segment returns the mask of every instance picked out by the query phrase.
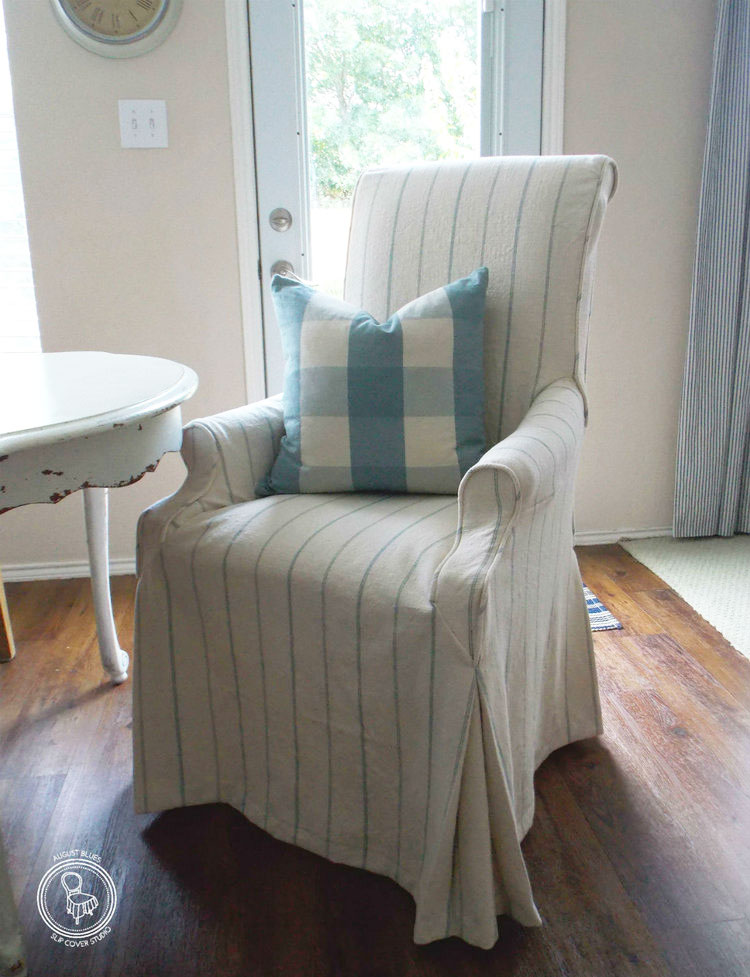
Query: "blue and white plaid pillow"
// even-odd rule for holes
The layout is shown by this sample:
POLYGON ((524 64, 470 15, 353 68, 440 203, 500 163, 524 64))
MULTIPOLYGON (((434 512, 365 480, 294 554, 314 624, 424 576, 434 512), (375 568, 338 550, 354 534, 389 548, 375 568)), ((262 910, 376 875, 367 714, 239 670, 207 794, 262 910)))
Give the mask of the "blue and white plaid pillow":
POLYGON ((483 420, 483 316, 489 271, 483 267, 468 276, 411 301, 382 324, 365 312, 292 279, 276 275, 271 284, 286 360, 284 403, 285 434, 271 472, 258 487, 258 494, 375 491, 455 494, 462 476, 485 451, 483 420))

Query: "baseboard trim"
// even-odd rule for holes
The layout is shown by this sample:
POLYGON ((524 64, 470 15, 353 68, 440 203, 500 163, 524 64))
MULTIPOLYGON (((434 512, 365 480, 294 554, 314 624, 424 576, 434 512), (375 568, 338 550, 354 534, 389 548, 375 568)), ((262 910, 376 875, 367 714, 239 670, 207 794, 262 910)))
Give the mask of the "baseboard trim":
MULTIPOLYGON (((90 577, 89 561, 73 561, 62 563, 53 563, 2 565, 3 579, 8 583, 39 580, 64 579, 90 577)), ((575 546, 602 545, 616 543, 624 539, 637 539, 655 537, 671 536, 673 527, 658 527, 645 529, 622 529, 615 531, 596 531, 576 532, 575 537, 575 546)), ((110 560, 110 575, 114 576, 135 574, 135 559, 122 558, 110 560)))
MULTIPOLYGON (((50 563, 7 565, 2 566, 3 577, 6 583, 42 580, 79 578, 90 577, 90 570, 88 561, 73 561, 62 563, 50 563)), ((135 574, 135 559, 114 559, 110 561, 110 576, 127 575, 135 574)))
POLYGON ((672 526, 643 529, 622 529, 615 531, 596 531, 576 532, 575 537, 575 545, 582 546, 600 545, 617 543, 623 540, 670 536, 672 535, 672 526))
MULTIPOLYGON (((71 561, 73 562, 5 565, 1 568, 6 582, 15 582, 89 577, 90 573, 88 561, 71 561)), ((596 531, 576 532, 575 537, 575 545, 580 546, 600 545, 616 543, 623 539, 635 539, 668 536, 672 535, 672 527, 658 527, 645 529, 622 529, 615 531, 596 531)), ((135 574, 135 559, 122 558, 110 560, 110 575, 114 576, 135 574)))

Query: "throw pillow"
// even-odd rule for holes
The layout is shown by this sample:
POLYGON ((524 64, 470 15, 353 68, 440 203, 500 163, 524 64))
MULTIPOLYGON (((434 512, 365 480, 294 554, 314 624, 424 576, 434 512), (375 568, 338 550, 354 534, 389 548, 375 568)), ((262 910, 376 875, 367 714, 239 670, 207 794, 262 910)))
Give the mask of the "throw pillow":
POLYGON ((286 362, 284 404, 285 434, 271 472, 257 488, 258 495, 357 491, 431 493, 455 493, 463 475, 485 451, 483 420, 483 319, 488 273, 485 267, 410 302, 380 324, 371 315, 294 279, 276 275, 271 284, 286 362))

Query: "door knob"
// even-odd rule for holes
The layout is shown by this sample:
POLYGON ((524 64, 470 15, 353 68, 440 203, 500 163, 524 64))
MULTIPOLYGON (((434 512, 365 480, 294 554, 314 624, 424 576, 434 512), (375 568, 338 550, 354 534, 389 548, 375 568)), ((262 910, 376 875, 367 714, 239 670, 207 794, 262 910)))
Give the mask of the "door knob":
POLYGON ((271 227, 278 232, 287 232, 292 225, 292 216, 290 212, 284 208, 276 208, 269 214, 269 222, 271 227))
POLYGON ((270 272, 272 276, 277 274, 287 276, 294 276, 294 267, 288 260, 276 260, 271 267, 270 272))

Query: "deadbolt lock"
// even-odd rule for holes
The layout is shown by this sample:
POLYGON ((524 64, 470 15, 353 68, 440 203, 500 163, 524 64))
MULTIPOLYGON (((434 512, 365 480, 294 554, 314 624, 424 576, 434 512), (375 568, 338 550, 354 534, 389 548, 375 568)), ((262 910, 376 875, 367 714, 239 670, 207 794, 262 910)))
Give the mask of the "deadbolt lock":
POLYGON ((290 212, 284 208, 276 208, 269 214, 269 222, 271 227, 278 232, 285 232, 289 230, 292 225, 292 216, 290 212))

